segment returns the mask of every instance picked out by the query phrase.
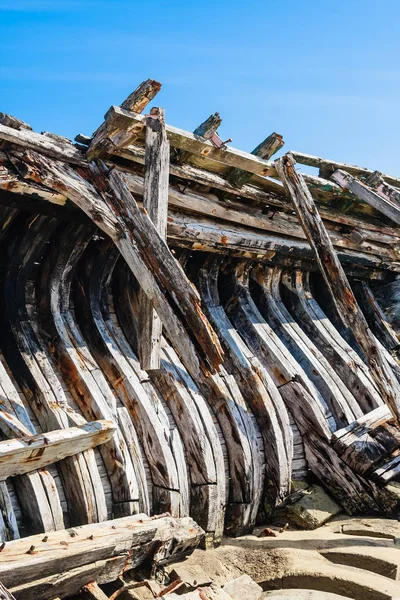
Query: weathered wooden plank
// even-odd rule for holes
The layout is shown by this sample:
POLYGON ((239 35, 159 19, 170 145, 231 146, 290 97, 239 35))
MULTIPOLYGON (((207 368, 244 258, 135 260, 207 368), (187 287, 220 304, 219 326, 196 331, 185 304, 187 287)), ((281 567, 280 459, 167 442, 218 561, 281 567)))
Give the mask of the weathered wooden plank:
POLYGON ((84 154, 71 143, 62 142, 26 129, 16 130, 10 127, 0 124, 0 140, 4 140, 26 148, 32 149, 45 155, 55 159, 75 164, 81 165, 85 163, 85 159, 84 154))
MULTIPOLYGON (((295 151, 290 151, 293 157, 298 163, 319 168, 327 178, 335 171, 339 169, 349 173, 357 177, 368 177, 375 172, 366 168, 328 160, 303 153, 295 151)), ((399 187, 400 185, 400 178, 389 176, 391 175, 383 175, 383 178, 390 184, 399 187)))
POLYGON ((110 421, 96 421, 88 423, 80 428, 76 427, 47 432, 46 435, 38 435, 27 438, 18 438, 0 442, 0 479, 24 474, 51 464, 64 458, 97 446, 111 439, 117 427, 110 421))
POLYGON ((396 204, 400 209, 400 191, 398 188, 391 185, 385 181, 384 177, 381 172, 375 171, 364 181, 369 187, 374 189, 378 193, 392 203, 396 204))
MULTIPOLYGON (((160 108, 152 108, 146 119, 146 146, 145 171, 143 197, 143 205, 161 238, 165 241, 168 213, 169 153, 169 144, 165 132, 165 110, 160 108)), ((153 307, 152 302, 142 290, 139 299, 141 316, 139 323, 139 354, 142 368, 146 370, 158 369, 160 365, 160 358, 162 327, 162 322, 153 307)))
POLYGON ((394 376, 393 372, 370 330, 364 316, 359 307, 318 212, 314 202, 301 175, 295 172, 293 156, 287 155, 277 163, 277 168, 281 178, 291 197, 300 221, 315 253, 323 276, 342 321, 351 329, 367 360, 376 385, 384 400, 389 406, 396 420, 400 419, 400 387, 394 376))
POLYGON ((191 518, 176 519, 166 516, 152 518, 142 514, 94 525, 90 525, 52 533, 44 541, 43 534, 8 543, 0 555, 0 578, 11 589, 18 600, 45 599, 57 596, 61 598, 76 594, 85 585, 96 579, 101 584, 112 581, 126 570, 136 567, 147 561, 148 566, 163 564, 169 560, 178 560, 193 551, 203 537, 204 533, 191 518), (115 561, 116 568, 103 569, 106 561, 115 561))
POLYGON ((337 170, 332 174, 331 178, 342 187, 354 193, 359 198, 372 206, 377 210, 398 224, 400 224, 400 208, 398 204, 393 202, 389 196, 385 196, 378 193, 356 178, 342 170, 337 170))

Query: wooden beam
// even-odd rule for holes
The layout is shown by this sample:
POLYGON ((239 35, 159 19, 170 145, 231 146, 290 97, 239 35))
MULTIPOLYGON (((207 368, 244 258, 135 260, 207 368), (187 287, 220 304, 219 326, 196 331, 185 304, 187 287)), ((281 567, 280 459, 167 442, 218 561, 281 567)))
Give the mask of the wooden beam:
MULTIPOLYGON (((364 178, 369 176, 375 171, 363 167, 337 162, 295 151, 291 151, 292 156, 298 163, 319 168, 321 173, 328 178, 332 175, 333 172, 339 169, 349 173, 357 177, 362 177, 364 178)), ((385 181, 395 186, 400 186, 400 178, 395 177, 388 175, 382 175, 385 181)))
POLYGON ((314 201, 301 175, 295 171, 295 162, 292 155, 288 154, 276 162, 276 168, 291 198, 297 214, 311 246, 315 253, 320 269, 339 314, 344 324, 351 329, 367 360, 370 368, 371 374, 384 401, 388 404, 395 419, 400 422, 400 387, 381 349, 369 328, 365 318, 358 304, 326 230, 314 201))
POLYGON ((397 203, 393 202, 389 195, 381 195, 347 172, 341 170, 337 170, 332 174, 331 178, 342 187, 352 192, 363 201, 372 206, 377 210, 398 224, 400 224, 400 207, 397 203))
POLYGON ((75 527, 71 529, 50 532, 45 536, 41 534, 8 542, 0 554, 0 578, 17 600, 45 600, 58 596, 62 598, 75 595, 86 585, 94 581, 101 585, 115 580, 125 571, 144 564, 155 568, 172 560, 178 560, 192 553, 204 536, 203 530, 189 517, 179 519, 164 515, 151 518, 143 514, 139 514, 100 523, 75 527))
MULTIPOLYGON (((166 234, 168 211, 169 163, 170 153, 169 144, 165 132, 165 113, 163 108, 153 108, 146 120, 146 149, 143 200, 144 207, 160 236, 165 241, 166 234)), ((139 298, 140 315, 138 336, 139 354, 141 366, 144 370, 160 369, 160 356, 162 329, 162 322, 154 308, 151 299, 141 290, 139 298)))
POLYGON ((83 426, 57 430, 33 436, 8 440, 0 442, 0 480, 30 472, 44 467, 109 441, 115 432, 116 426, 112 421, 101 420, 87 423, 83 426))
MULTIPOLYGON (((205 157, 232 167, 237 167, 259 175, 276 175, 276 170, 272 164, 251 154, 230 147, 221 149, 214 147, 210 141, 202 141, 193 134, 166 124, 166 133, 172 147, 187 151, 198 156, 205 157)), ((106 126, 101 135, 95 137, 89 150, 89 157, 94 156, 104 141, 106 150, 112 153, 112 147, 127 148, 131 142, 138 137, 145 128, 146 120, 142 115, 122 109, 112 105, 106 116, 106 126)))
POLYGON ((141 113, 151 100, 153 100, 163 85, 155 80, 149 79, 140 84, 121 104, 121 108, 138 113, 141 113))
MULTIPOLYGON (((269 160, 276 152, 284 146, 283 136, 275 132, 273 132, 250 153, 265 160, 269 160)), ((230 171, 227 175, 228 182, 239 188, 250 181, 252 174, 246 171, 236 168, 230 171)))
POLYGON ((372 188, 383 197, 394 204, 400 208, 400 190, 397 188, 387 183, 380 172, 376 171, 370 176, 366 179, 365 183, 371 188, 372 188))

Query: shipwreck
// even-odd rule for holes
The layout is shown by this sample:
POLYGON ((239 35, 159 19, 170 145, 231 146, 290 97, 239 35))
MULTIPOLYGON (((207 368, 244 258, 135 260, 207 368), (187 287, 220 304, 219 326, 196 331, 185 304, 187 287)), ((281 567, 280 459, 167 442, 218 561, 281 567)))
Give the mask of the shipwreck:
POLYGON ((222 118, 215 112, 192 133, 167 125, 163 108, 150 105, 162 85, 150 79, 139 86, 120 106, 111 106, 93 137, 79 134, 73 142, 52 133, 36 133, 20 119, 0 112, 0 579, 4 598, 67 598, 95 582, 107 583, 146 561, 159 565, 198 546, 216 546, 223 535, 242 536, 268 520, 291 491, 292 482, 306 480, 310 473, 348 514, 399 515, 399 496, 393 483, 400 480, 400 365, 396 284, 400 269, 400 178, 294 151, 273 160, 284 144, 282 136, 273 132, 250 153, 235 149, 217 134, 222 118))

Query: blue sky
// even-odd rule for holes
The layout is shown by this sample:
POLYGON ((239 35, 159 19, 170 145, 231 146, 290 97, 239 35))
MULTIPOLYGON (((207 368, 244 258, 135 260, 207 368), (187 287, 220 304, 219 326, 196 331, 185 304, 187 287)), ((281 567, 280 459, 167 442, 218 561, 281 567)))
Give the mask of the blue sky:
POLYGON ((222 138, 233 137, 233 146, 250 151, 273 130, 282 133, 286 142, 285 149, 293 149, 333 159, 355 163, 399 175, 400 105, 400 0, 338 0, 331 2, 320 0, 235 0, 195 1, 171 0, 167 2, 113 0, 0 0, 0 110, 24 119, 38 131, 47 130, 73 138, 78 132, 92 134, 110 105, 120 103, 143 79, 155 78, 164 84, 156 102, 166 108, 167 122, 191 131, 211 113, 218 110, 223 118, 220 134, 222 138))

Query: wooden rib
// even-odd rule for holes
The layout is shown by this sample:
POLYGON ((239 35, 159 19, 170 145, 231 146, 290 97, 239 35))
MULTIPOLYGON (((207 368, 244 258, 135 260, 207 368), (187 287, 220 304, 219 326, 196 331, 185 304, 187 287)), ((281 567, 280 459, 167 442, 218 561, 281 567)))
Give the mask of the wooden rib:
POLYGON ((343 188, 351 191, 360 199, 373 207, 396 223, 400 225, 400 208, 397 202, 396 203, 392 201, 389 195, 383 195, 378 193, 356 178, 344 171, 338 170, 330 177, 343 188))
MULTIPOLYGON (((53 246, 47 255, 38 279, 39 285, 37 293, 42 301, 42 309, 41 327, 51 344, 61 373, 84 417, 88 420, 106 419, 118 423, 118 414, 116 410, 116 400, 95 360, 88 349, 75 320, 75 316, 70 306, 71 284, 75 266, 92 235, 90 230, 82 235, 82 229, 73 225, 66 228, 62 235, 54 239, 53 246)), ((118 429, 112 440, 100 446, 100 451, 110 480, 113 502, 114 515, 132 514, 136 509, 134 491, 135 487, 135 478, 131 459, 120 431, 118 429)))
POLYGON ((342 426, 354 420, 355 416, 354 411, 360 411, 354 398, 313 342, 296 323, 287 310, 280 297, 279 287, 281 272, 279 268, 267 268, 263 270, 264 276, 262 283, 263 287, 263 297, 262 312, 268 319, 271 326, 279 335, 291 354, 301 365, 310 379, 320 392, 336 422, 337 426, 342 426))
POLYGON ((90 348, 103 373, 127 410, 142 443, 150 468, 154 488, 153 492, 154 504, 151 510, 156 514, 161 511, 169 511, 175 516, 179 515, 181 509, 187 514, 188 506, 180 506, 181 502, 177 468, 171 446, 169 426, 162 422, 155 408, 159 402, 154 389, 145 389, 142 379, 149 379, 145 372, 141 372, 140 378, 132 366, 132 361, 138 362, 132 352, 126 346, 121 351, 121 341, 117 331, 109 328, 109 321, 105 322, 102 312, 105 308, 105 302, 102 298, 102 289, 111 275, 118 255, 112 252, 109 244, 104 246, 95 246, 87 251, 82 260, 84 267, 79 274, 79 283, 75 295, 76 315, 83 334, 90 344, 90 348), (162 505, 157 505, 157 500, 162 498, 162 505))
POLYGON ((0 479, 5 479, 12 476, 21 475, 42 468, 65 458, 94 447, 111 439, 116 428, 113 423, 106 421, 97 421, 85 424, 81 429, 72 427, 49 432, 45 435, 41 434, 27 438, 16 438, 0 442, 0 479))
MULTIPOLYGON (((188 475, 192 478, 191 491, 190 513, 202 526, 217 543, 221 539, 224 526, 225 502, 225 477, 223 456, 220 441, 208 407, 195 382, 186 371, 184 366, 170 345, 163 338, 162 345, 160 372, 151 372, 151 379, 173 414, 184 443, 189 464, 188 475), (196 436, 189 435, 193 430, 197 431, 196 436), (208 454, 211 448, 212 454, 208 454)), ((135 366, 132 353, 137 347, 137 322, 139 317, 137 296, 134 294, 132 276, 121 263, 114 278, 115 291, 114 296, 118 318, 125 335, 120 334, 118 339, 126 343, 120 348, 126 356, 132 356, 132 365, 135 366), (126 347, 128 341, 131 349, 126 347)), ((115 330, 115 323, 107 320, 107 327, 115 330)), ((144 384, 151 387, 150 381, 145 382, 146 378, 141 371, 144 384)))
MULTIPOLYGON (((294 419, 302 436, 309 468, 331 491, 346 511, 353 514, 361 511, 378 510, 379 490, 352 472, 330 446, 330 429, 323 407, 316 396, 309 393, 306 388, 307 380, 305 376, 301 380, 301 369, 297 368, 298 375, 288 376, 292 368, 290 355, 286 352, 283 362, 270 343, 270 338, 274 339, 275 334, 271 328, 267 337, 262 335, 264 321, 248 292, 244 294, 247 286, 240 285, 236 291, 242 290, 242 301, 228 303, 230 315, 236 315, 234 323, 256 355, 276 378, 280 374, 281 383, 279 391, 294 419), (243 313, 234 310, 236 305, 242 307, 243 313), (254 324, 250 328, 249 323, 254 324)), ((282 343, 277 341, 277 347, 282 343)))
POLYGON ((200 268, 198 276, 199 286, 207 312, 219 334, 227 352, 226 365, 235 377, 240 389, 256 418, 263 439, 266 456, 266 477, 263 501, 265 511, 268 515, 275 506, 288 492, 291 468, 291 455, 286 446, 292 432, 288 430, 283 434, 277 412, 279 400, 279 394, 269 375, 251 353, 234 329, 228 319, 220 303, 217 283, 220 260, 216 259, 210 259, 200 268))
MULTIPOLYGON (((313 341, 325 356, 335 371, 341 378, 356 399, 363 412, 368 412, 380 405, 382 401, 366 366, 358 355, 340 334, 326 316, 312 295, 309 284, 309 272, 296 271, 283 273, 282 282, 286 292, 284 300, 291 314, 296 320, 298 324, 313 341)), ((353 406, 355 416, 361 416, 358 409, 353 406)))
MULTIPOLYGON (((5 283, 2 312, 3 318, 3 335, 8 340, 3 350, 13 373, 38 420, 43 431, 68 427, 69 421, 66 411, 66 398, 58 380, 52 371, 48 358, 30 325, 25 303, 25 288, 31 269, 39 257, 42 249, 53 230, 54 224, 46 220, 34 218, 25 234, 24 221, 15 223, 16 231, 10 233, 19 240, 9 265, 5 283), (40 237, 39 231, 45 222, 47 231, 40 237)), ((39 475, 28 475, 16 479, 16 487, 20 502, 26 516, 38 531, 50 530, 63 525, 61 505, 57 510, 57 520, 48 516, 52 514, 48 501, 57 492, 53 481, 48 478, 41 481, 50 486, 47 495, 40 489, 33 490, 41 483, 39 475), (35 504, 35 492, 39 496, 35 504)), ((69 483, 64 486, 67 499, 70 503, 72 521, 78 523, 87 522, 97 518, 94 498, 91 491, 82 487, 83 478, 81 471, 85 472, 88 467, 80 465, 80 458, 72 457, 60 462, 59 467, 63 481, 69 483)), ((60 500, 51 503, 55 509, 60 500)))
POLYGON ((387 319, 384 313, 380 307, 371 288, 366 281, 352 281, 351 284, 359 304, 374 334, 387 350, 392 351, 399 351, 400 341, 398 336, 387 319))
MULTIPOLYGON (((169 143, 166 138, 165 131, 165 113, 163 108, 152 109, 151 114, 146 119, 146 147, 145 170, 143 197, 143 205, 161 238, 165 241, 168 215, 168 192, 169 170, 169 143)), ((162 329, 162 323, 157 313, 154 309, 152 302, 142 290, 139 297, 141 316, 139 323, 139 354, 141 366, 144 370, 158 369, 160 365, 160 356, 162 329)))
POLYGON ((294 160, 290 155, 277 162, 278 171, 291 197, 300 221, 318 260, 321 271, 340 316, 344 323, 351 328, 357 341, 362 349, 367 360, 376 385, 384 400, 389 406, 395 418, 400 420, 400 387, 394 376, 393 372, 370 330, 363 314, 360 309, 352 292, 346 276, 337 257, 317 209, 304 181, 294 168, 294 160))
POLYGON ((179 314, 183 317, 199 341, 198 348, 204 359, 209 361, 209 369, 215 369, 221 362, 221 351, 216 338, 203 315, 194 291, 175 262, 168 248, 160 238, 149 218, 141 212, 123 181, 115 172, 104 180, 97 171, 96 179, 104 197, 109 198, 104 191, 111 185, 113 189, 112 198, 113 209, 101 198, 90 184, 69 168, 64 165, 49 162, 39 155, 29 156, 25 153, 19 156, 20 170, 25 172, 28 178, 41 179, 51 188, 67 190, 70 197, 113 240, 140 282, 141 286, 153 300, 155 308, 162 319, 168 333, 186 362, 192 362, 192 368, 200 369, 199 360, 191 340, 184 332, 184 325, 175 313, 168 300, 178 303, 179 314), (172 291, 167 301, 161 286, 172 291), (134 241, 133 235, 139 236, 138 242, 134 241), (40 163, 40 173, 35 166, 40 163), (133 218, 136 227, 131 227, 133 218))

